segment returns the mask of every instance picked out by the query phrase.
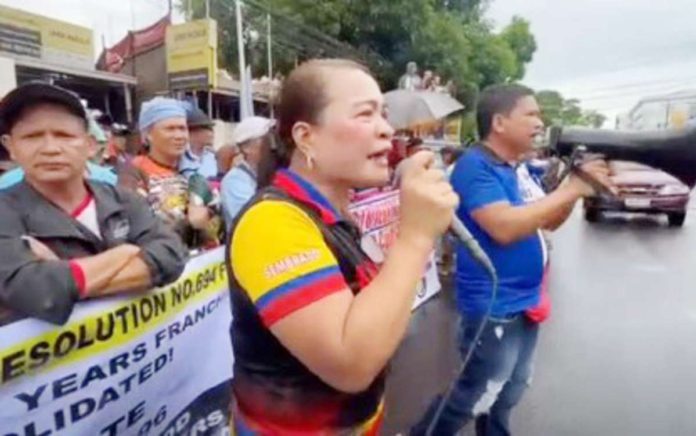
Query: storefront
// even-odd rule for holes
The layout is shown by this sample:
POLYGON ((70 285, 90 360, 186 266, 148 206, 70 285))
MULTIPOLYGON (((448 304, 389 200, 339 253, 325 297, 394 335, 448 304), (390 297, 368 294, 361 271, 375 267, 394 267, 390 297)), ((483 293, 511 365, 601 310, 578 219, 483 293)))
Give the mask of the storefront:
POLYGON ((28 82, 38 80, 47 81, 71 90, 77 93, 82 99, 86 100, 90 109, 99 109, 104 113, 110 114, 114 121, 131 124, 133 123, 133 112, 132 95, 137 84, 137 79, 131 76, 100 71, 66 67, 28 58, 15 58, 16 81, 18 85, 28 82))
MULTIPOLYGON (((4 58, 2 64, 3 74, 13 86, 36 80, 48 81, 74 91, 87 101, 90 109, 97 109, 109 114, 117 121, 133 123, 132 95, 138 80, 133 76, 96 71, 94 63, 94 41, 92 29, 7 7, 0 5, 0 57, 4 58)), ((3 94, 8 91, 7 87, 2 87, 3 94)))

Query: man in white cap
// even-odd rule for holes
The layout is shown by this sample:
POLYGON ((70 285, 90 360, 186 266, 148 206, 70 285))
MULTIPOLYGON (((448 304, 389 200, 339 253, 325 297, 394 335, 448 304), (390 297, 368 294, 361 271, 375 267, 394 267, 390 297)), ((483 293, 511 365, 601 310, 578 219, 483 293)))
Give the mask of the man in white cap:
POLYGON ((228 229, 237 215, 243 207, 255 194, 257 187, 257 172, 264 150, 264 145, 268 140, 269 133, 275 125, 275 121, 263 117, 253 116, 246 118, 239 123, 234 132, 233 139, 244 159, 240 164, 231 169, 223 179, 221 185, 221 191, 223 211, 225 222, 228 229))

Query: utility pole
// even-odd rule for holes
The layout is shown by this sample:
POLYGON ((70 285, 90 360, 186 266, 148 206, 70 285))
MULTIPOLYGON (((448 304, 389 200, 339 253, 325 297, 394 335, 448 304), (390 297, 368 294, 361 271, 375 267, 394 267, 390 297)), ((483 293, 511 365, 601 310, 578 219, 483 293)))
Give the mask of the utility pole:
POLYGON ((132 75, 137 77, 137 57, 135 54, 135 40, 136 18, 135 9, 133 4, 133 0, 130 0, 129 3, 131 15, 131 29, 128 34, 130 42, 132 69, 132 75))
POLYGON ((237 38, 238 52, 239 74, 240 81, 244 78, 246 66, 245 55, 245 49, 243 37, 243 20, 241 6, 241 0, 235 0, 235 5, 237 38))
POLYGON ((267 46, 268 68, 268 78, 269 82, 268 91, 268 95, 270 106, 270 112, 271 118, 274 118, 274 105, 270 102, 271 94, 273 90, 274 79, 273 76, 272 48, 272 22, 270 13, 267 13, 267 46))
POLYGON ((239 73, 239 80, 240 88, 239 92, 240 98, 240 119, 242 119, 246 116, 248 116, 248 111, 246 102, 247 94, 247 87, 251 85, 250 80, 247 80, 247 72, 245 56, 245 45, 243 27, 242 5, 241 0, 235 0, 235 7, 237 34, 239 73))
POLYGON ((267 13, 267 47, 268 69, 268 73, 269 81, 273 79, 272 51, 272 26, 271 15, 267 13))

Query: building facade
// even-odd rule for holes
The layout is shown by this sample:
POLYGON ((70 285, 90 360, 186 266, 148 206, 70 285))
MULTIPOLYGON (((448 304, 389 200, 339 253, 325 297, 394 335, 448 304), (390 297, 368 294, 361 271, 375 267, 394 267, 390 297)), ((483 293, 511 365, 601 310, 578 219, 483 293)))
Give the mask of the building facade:
POLYGON ((676 129, 683 128, 693 123, 696 118, 696 90, 687 90, 668 94, 641 99, 628 114, 626 118, 619 123, 620 127, 633 130, 651 130, 676 129))

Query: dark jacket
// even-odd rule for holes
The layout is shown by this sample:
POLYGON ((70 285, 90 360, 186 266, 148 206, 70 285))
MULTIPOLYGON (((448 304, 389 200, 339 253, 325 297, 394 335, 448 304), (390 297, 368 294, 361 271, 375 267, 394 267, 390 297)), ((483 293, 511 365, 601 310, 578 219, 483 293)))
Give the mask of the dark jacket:
POLYGON ((176 280, 183 271, 187 257, 187 251, 176 234, 169 230, 155 216, 146 202, 136 194, 97 182, 88 182, 96 203, 98 223, 103 240, 97 237, 68 214, 55 206, 24 181, 16 186, 0 192, 0 305, 16 313, 60 324, 66 322, 79 296, 68 260, 95 255, 125 243, 141 246, 143 259, 149 268, 153 286, 161 286, 176 280), (36 258, 22 236, 31 236, 48 246, 62 260, 58 261, 41 261, 36 258))

